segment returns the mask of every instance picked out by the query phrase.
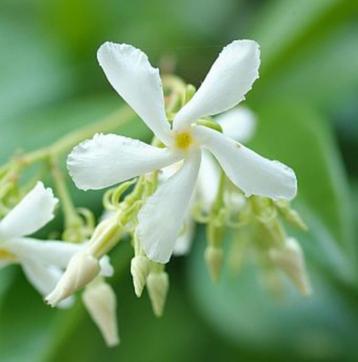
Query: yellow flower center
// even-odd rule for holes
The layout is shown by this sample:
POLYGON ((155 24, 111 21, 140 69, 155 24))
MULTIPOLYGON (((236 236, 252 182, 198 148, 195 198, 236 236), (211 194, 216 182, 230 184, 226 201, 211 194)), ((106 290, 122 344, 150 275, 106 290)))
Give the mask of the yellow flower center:
POLYGON ((176 133, 175 138, 175 146, 181 150, 188 150, 188 149, 193 143, 193 138, 190 132, 186 131, 184 131, 176 133))
POLYGON ((11 261, 16 260, 16 256, 10 252, 5 249, 0 248, 0 260, 9 260, 11 261))

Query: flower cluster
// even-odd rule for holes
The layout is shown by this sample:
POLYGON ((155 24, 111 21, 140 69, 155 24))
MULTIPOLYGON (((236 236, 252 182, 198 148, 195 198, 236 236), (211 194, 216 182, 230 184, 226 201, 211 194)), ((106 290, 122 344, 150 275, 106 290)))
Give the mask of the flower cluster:
POLYGON ((68 225, 63 236, 64 241, 41 241, 24 236, 35 232, 51 220, 57 200, 40 182, 7 214, 0 223, 0 264, 19 263, 30 281, 52 306, 69 307, 76 291, 85 288, 82 299, 88 311, 100 329, 108 345, 118 344, 115 294, 104 278, 113 274, 107 255, 125 234, 130 236, 134 252, 131 268, 135 293, 139 297, 146 286, 156 316, 162 315, 170 282, 164 267, 173 255, 183 255, 189 252, 194 237, 195 223, 206 224, 207 245, 204 256, 212 279, 218 281, 224 258, 223 242, 227 230, 233 230, 229 259, 234 269, 238 269, 248 248, 253 250, 265 273, 280 270, 286 274, 303 294, 310 294, 310 284, 305 268, 303 253, 297 241, 285 233, 283 219, 299 228, 307 228, 297 213, 287 203, 297 195, 297 181, 294 171, 280 162, 267 159, 244 146, 254 133, 256 120, 252 111, 238 104, 243 101, 259 74, 260 54, 258 43, 250 40, 239 40, 227 45, 221 52, 198 90, 174 77, 160 78, 158 69, 153 68, 142 51, 126 44, 104 43, 98 51, 98 61, 111 85, 153 132, 154 136, 151 144, 115 134, 96 134, 93 138, 79 143, 68 156, 67 168, 76 186, 83 190, 95 190, 113 187, 104 194, 105 214, 88 239, 89 230, 73 208, 61 180, 55 172, 54 176, 68 225))

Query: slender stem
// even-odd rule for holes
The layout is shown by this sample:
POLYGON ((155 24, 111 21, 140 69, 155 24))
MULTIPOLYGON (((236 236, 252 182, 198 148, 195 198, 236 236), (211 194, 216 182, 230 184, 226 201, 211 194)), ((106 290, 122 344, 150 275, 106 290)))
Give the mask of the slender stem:
POLYGON ((225 188, 226 177, 223 171, 221 173, 219 185, 217 192, 216 197, 211 209, 209 219, 210 220, 206 228, 206 232, 208 244, 217 248, 220 247, 222 242, 224 229, 222 225, 218 226, 215 222, 218 216, 223 205, 224 192, 225 188))
POLYGON ((221 172, 220 178, 219 185, 215 199, 214 203, 212 207, 211 213, 216 216, 216 215, 223 205, 223 201, 224 195, 226 177, 224 172, 221 172))
POLYGON ((129 122, 134 115, 133 111, 127 106, 123 106, 122 108, 100 121, 70 133, 57 141, 53 145, 41 148, 20 157, 16 160, 19 164, 24 167, 35 162, 41 161, 45 159, 50 155, 54 155, 59 156, 68 151, 77 144, 83 140, 92 136, 97 132, 107 132, 112 131, 129 122))
POLYGON ((99 122, 92 124, 77 131, 73 132, 56 142, 51 148, 52 153, 60 154, 69 150, 79 142, 87 138, 92 136, 98 132, 108 132, 112 131, 125 124, 129 122, 135 115, 132 109, 127 106, 123 106, 121 109, 113 113, 99 122))
POLYGON ((67 188, 65 177, 58 164, 58 159, 53 155, 50 160, 51 174, 52 172, 53 179, 55 186, 56 192, 61 201, 62 208, 64 217, 65 230, 69 228, 81 225, 81 219, 77 212, 67 188))

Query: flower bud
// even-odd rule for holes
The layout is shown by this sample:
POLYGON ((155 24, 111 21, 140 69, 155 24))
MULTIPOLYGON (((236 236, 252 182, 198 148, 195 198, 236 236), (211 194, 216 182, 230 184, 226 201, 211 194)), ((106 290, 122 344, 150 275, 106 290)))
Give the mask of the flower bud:
POLYGON ((223 263, 223 251, 221 248, 210 245, 206 248, 204 256, 211 278, 213 282, 217 282, 219 278, 223 263))
POLYGON ((140 297, 143 291, 144 287, 146 283, 147 277, 149 273, 149 261, 147 257, 142 255, 140 255, 132 258, 131 263, 131 274, 132 276, 135 293, 137 297, 140 297))
POLYGON ((311 294, 311 287, 309 278, 306 270, 303 252, 298 242, 293 238, 288 238, 284 246, 280 248, 274 248, 269 251, 269 256, 274 263, 289 277, 303 295, 307 296, 311 294))
POLYGON ((98 260, 86 251, 80 251, 73 256, 70 261, 65 272, 57 284, 55 288, 45 299, 52 307, 56 306, 60 301, 68 297, 75 292, 82 288, 96 277, 100 271, 100 266, 98 260))
POLYGON ((106 283, 100 278, 87 286, 82 296, 82 299, 87 310, 93 320, 101 332, 106 343, 110 348, 119 344, 119 340, 117 323, 116 308, 117 307, 116 296, 110 285, 106 283))
POLYGON ((147 278, 147 288, 151 302, 154 314, 158 317, 162 316, 166 299, 167 294, 169 287, 169 281, 168 274, 163 271, 161 272, 150 272, 147 278))

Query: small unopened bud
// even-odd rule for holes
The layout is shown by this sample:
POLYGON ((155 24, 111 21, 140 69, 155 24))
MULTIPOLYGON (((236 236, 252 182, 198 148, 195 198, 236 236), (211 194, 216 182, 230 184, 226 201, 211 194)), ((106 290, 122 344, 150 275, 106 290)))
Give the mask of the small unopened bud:
POLYGON ((213 282, 217 282, 219 279, 223 263, 224 256, 223 251, 221 248, 208 245, 205 251, 204 257, 209 270, 210 276, 213 282))
POLYGON ((163 271, 161 272, 150 272, 147 278, 147 288, 148 292, 151 302, 154 314, 158 317, 162 316, 166 300, 167 294, 169 287, 169 281, 168 274, 163 271))
POLYGON ((88 285, 82 295, 82 298, 86 308, 91 317, 101 332, 106 343, 110 348, 119 344, 116 310, 117 307, 116 296, 111 286, 106 283, 101 279, 99 279, 88 285))
POLYGON ((307 296, 311 294, 311 286, 309 278, 306 270, 303 252, 298 242, 293 238, 288 238, 284 246, 280 248, 274 248, 269 251, 269 255, 271 259, 281 270, 285 272, 287 276, 291 279, 301 293, 303 295, 307 296))
POLYGON ((149 273, 149 261, 147 257, 142 255, 138 255, 140 256, 135 256, 131 261, 131 274, 132 276, 135 293, 137 297, 140 297, 143 291, 144 287, 146 283, 147 277, 149 273))
POLYGON ((53 307, 57 305, 62 300, 68 297, 78 290, 82 288, 96 277, 100 271, 100 266, 97 259, 87 252, 81 251, 74 255, 71 259, 64 274, 62 276, 55 288, 45 299, 47 303, 53 307))

